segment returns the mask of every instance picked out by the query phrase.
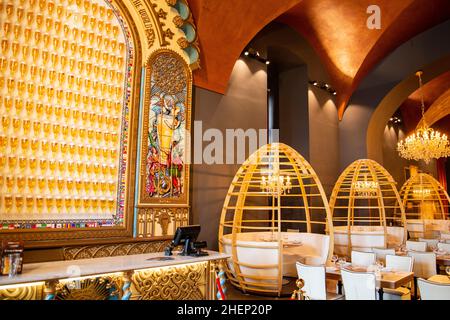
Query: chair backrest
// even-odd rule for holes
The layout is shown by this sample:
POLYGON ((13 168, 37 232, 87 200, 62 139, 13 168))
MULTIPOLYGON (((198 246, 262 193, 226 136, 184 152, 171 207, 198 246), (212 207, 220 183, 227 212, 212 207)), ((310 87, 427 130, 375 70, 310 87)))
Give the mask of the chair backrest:
POLYGON ((411 272, 413 271, 413 266, 414 258, 409 256, 386 255, 386 266, 387 268, 391 268, 396 271, 411 272))
POLYGON ((342 269, 341 272, 342 279, 345 292, 345 300, 376 300, 376 278, 374 273, 366 272, 354 272, 346 269, 342 269))
POLYGON ((413 268, 414 276, 418 278, 423 278, 427 279, 432 276, 436 274, 436 255, 431 252, 422 252, 410 251, 407 256, 413 257, 414 261, 413 268))
POLYGON ((307 296, 314 300, 326 300, 326 276, 325 266, 315 266, 307 265, 297 262, 296 264, 298 276, 299 278, 303 279, 305 284, 303 288, 307 296))
POLYGON ((369 267, 367 266, 374 265, 376 261, 376 257, 375 253, 371 252, 352 251, 351 254, 351 262, 353 265, 364 266, 369 267))
POLYGON ((408 219, 406 223, 406 226, 407 230, 412 238, 417 238, 424 235, 425 231, 425 225, 423 220, 421 219, 408 219))
POLYGON ((406 241, 406 249, 415 251, 424 252, 425 252, 427 247, 427 243, 426 242, 410 241, 406 241))
POLYGON ((441 251, 445 251, 446 253, 450 253, 450 243, 438 243, 437 246, 440 252, 441 251))
POLYGON ((438 283, 430 281, 423 279, 418 279, 417 284, 418 282, 418 287, 420 292, 421 300, 450 300, 450 284, 438 283))
POLYGON ((423 242, 427 243, 427 250, 430 251, 434 251, 432 250, 436 249, 437 245, 439 242, 439 240, 437 239, 432 239, 418 238, 419 242, 423 242))
POLYGON ((374 252, 376 256, 376 260, 379 260, 385 262, 386 256, 387 255, 395 255, 395 249, 388 249, 376 248, 372 248, 373 254, 374 252))

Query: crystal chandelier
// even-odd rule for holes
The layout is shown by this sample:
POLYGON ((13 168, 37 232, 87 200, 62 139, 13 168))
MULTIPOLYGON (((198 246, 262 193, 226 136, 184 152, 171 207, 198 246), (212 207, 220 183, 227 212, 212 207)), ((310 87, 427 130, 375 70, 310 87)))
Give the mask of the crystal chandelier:
POLYGON ((352 186, 357 196, 363 196, 365 197, 376 196, 378 188, 379 188, 379 183, 375 181, 368 181, 367 178, 367 174, 365 174, 364 179, 363 181, 357 181, 352 183, 352 186))
POLYGON ((415 161, 423 160, 427 164, 434 158, 448 157, 450 154, 450 145, 446 135, 434 130, 427 125, 424 115, 424 99, 421 76, 423 72, 419 70, 416 74, 419 79, 419 85, 421 96, 421 106, 422 118, 420 127, 414 133, 398 143, 397 149, 401 157, 410 160, 417 160, 415 161))
POLYGON ((413 194, 414 198, 423 199, 428 197, 431 196, 431 190, 428 188, 424 188, 421 186, 419 187, 414 187, 413 190, 413 194))
POLYGON ((261 190, 273 194, 279 194, 290 193, 291 188, 292 190, 292 185, 289 176, 285 176, 277 174, 268 174, 266 178, 266 176, 262 176, 261 182, 260 185, 261 190))

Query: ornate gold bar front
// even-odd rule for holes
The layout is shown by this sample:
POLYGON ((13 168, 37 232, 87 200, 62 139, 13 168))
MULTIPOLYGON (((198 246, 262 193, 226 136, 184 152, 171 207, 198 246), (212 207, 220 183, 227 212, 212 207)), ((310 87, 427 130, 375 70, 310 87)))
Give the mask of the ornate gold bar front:
POLYGON ((134 255, 38 263, 24 265, 23 273, 12 278, 6 277, 0 277, 0 300, 116 300, 214 300, 217 294, 215 283, 216 272, 222 261, 230 256, 208 250, 209 255, 202 257, 194 257, 174 255, 166 258, 162 253, 151 253, 134 255))

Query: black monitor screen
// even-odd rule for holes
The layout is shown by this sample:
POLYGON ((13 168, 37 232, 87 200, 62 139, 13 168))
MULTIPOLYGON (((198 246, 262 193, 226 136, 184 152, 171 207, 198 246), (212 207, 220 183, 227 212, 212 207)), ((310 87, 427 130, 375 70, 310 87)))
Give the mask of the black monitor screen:
POLYGON ((201 229, 200 225, 190 225, 192 226, 188 226, 178 227, 174 236, 173 243, 174 246, 183 245, 188 239, 191 243, 196 241, 201 229))

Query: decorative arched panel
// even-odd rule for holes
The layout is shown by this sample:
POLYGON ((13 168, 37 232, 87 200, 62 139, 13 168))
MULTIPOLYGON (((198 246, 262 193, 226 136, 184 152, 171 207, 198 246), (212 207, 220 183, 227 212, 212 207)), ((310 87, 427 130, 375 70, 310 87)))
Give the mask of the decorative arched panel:
POLYGON ((161 49, 152 54, 145 67, 145 77, 141 118, 140 160, 139 209, 138 234, 142 236, 151 236, 172 234, 178 226, 188 223, 189 179, 189 164, 191 101, 192 79, 190 68, 183 58, 177 53, 171 50, 161 49), (157 214, 153 216, 153 220, 149 219, 148 208, 152 207, 154 211, 156 206, 162 209, 156 209, 157 214), (143 213, 145 217, 145 224, 141 221, 143 213), (161 218, 161 212, 165 214, 161 218))
MULTIPOLYGON (((177 139, 169 171, 178 178, 171 181, 170 197, 165 194, 140 196, 139 189, 140 183, 141 146, 138 136, 144 130, 141 111, 158 104, 149 97, 162 94, 165 108, 173 103, 173 114, 179 123, 175 132, 189 132, 192 77, 190 57, 176 40, 185 36, 177 10, 164 0, 5 0, 0 3, 0 239, 38 241, 34 246, 65 244, 86 239, 131 238, 139 220, 145 224, 145 236, 164 235, 172 233, 167 229, 186 223, 188 219, 189 180, 185 144, 177 139), (153 80, 148 76, 157 71, 153 80), (182 168, 176 172, 174 165, 182 168)), ((187 18, 194 30, 192 15, 187 18)), ((150 112, 146 118, 156 115, 150 112)))
POLYGON ((2 41, 1 62, 1 103, 0 116, 2 120, 0 160, 0 203, 0 238, 30 240, 54 240, 131 235, 131 220, 127 217, 129 201, 128 177, 130 145, 130 127, 135 67, 135 51, 132 33, 120 10, 110 0, 89 0, 83 1, 67 0, 43 1, 3 1, 1 8, 2 41))

